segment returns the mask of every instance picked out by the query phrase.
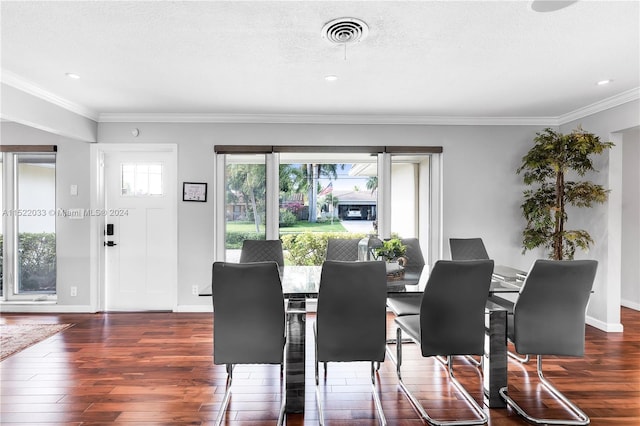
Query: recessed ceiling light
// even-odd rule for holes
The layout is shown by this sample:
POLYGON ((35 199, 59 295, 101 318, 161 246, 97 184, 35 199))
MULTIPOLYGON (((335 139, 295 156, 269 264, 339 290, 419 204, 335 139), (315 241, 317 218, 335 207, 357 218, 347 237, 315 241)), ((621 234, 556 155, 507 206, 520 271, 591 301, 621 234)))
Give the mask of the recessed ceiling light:
POLYGON ((611 83, 614 80, 610 79, 605 79, 607 80, 602 80, 597 82, 596 84, 600 86, 606 85, 611 83))
POLYGON ((325 80, 329 82, 334 82, 338 80, 338 77, 335 75, 327 75, 326 77, 325 75, 325 80))
POLYGON ((69 78, 74 79, 78 79, 81 77, 77 74, 73 73, 66 73, 66 76, 69 78))

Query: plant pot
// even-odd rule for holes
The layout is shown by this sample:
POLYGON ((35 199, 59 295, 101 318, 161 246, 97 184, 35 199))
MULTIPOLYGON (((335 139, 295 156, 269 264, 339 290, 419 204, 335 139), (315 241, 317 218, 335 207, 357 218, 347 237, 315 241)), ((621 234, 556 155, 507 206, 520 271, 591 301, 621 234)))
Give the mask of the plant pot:
POLYGON ((399 262, 394 260, 394 261, 385 262, 387 279, 388 281, 399 280, 403 279, 404 275, 404 269, 399 262))

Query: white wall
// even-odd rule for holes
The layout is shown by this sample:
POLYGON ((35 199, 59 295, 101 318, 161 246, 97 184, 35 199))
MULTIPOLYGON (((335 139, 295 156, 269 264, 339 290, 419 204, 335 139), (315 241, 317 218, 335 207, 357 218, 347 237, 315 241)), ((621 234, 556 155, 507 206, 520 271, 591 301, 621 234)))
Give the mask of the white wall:
POLYGON ((0 110, 0 118, 54 134, 85 141, 96 142, 97 123, 93 120, 77 114, 39 98, 31 95, 4 83, 0 83, 0 92, 2 108, 0 110))
POLYGON ((623 132, 622 197, 622 225, 621 290, 621 305, 640 311, 640 127, 636 127, 628 131, 623 132))
POLYGON ((594 319, 593 325, 608 331, 622 331, 620 320, 621 290, 622 206, 622 173, 623 167, 622 132, 640 125, 640 101, 636 100, 611 109, 564 124, 560 130, 565 134, 579 126, 599 136, 601 140, 613 142, 617 145, 604 155, 594 158, 594 166, 599 172, 587 175, 586 178, 611 190, 608 202, 604 205, 597 205, 590 209, 582 209, 570 214, 570 227, 577 229, 587 229, 596 243, 588 254, 578 253, 576 258, 592 258, 599 261, 598 270, 594 286, 594 292, 588 307, 588 315, 594 319))

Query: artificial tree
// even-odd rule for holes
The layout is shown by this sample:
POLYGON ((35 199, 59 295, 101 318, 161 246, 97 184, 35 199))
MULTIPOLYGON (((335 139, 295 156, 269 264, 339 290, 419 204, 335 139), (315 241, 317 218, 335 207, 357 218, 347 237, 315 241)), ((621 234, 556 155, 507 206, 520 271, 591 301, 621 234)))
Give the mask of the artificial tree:
POLYGON ((567 175, 573 173, 581 177, 591 171, 595 171, 591 158, 592 154, 599 154, 615 145, 610 142, 601 142, 598 136, 578 128, 566 135, 548 128, 536 134, 534 145, 523 158, 517 173, 522 173, 525 185, 534 185, 538 188, 524 190, 524 202, 521 206, 527 224, 523 232, 523 253, 541 246, 551 251, 549 257, 556 260, 573 259, 577 247, 586 251, 594 241, 586 230, 565 230, 565 224, 568 219, 566 208, 568 205, 578 207, 592 207, 594 203, 603 203, 607 200, 609 191, 602 186, 588 181, 577 181, 569 180, 567 175))

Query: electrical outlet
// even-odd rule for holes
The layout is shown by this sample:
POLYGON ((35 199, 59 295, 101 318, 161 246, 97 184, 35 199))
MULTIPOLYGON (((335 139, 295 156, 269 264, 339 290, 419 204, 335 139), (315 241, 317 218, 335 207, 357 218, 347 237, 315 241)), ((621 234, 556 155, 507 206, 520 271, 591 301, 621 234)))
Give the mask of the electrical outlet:
POLYGON ((192 288, 192 295, 198 295, 199 293, 199 287, 197 285, 193 285, 192 288))
POLYGON ((70 289, 70 296, 72 297, 76 297, 77 295, 77 286, 71 286, 70 289))

